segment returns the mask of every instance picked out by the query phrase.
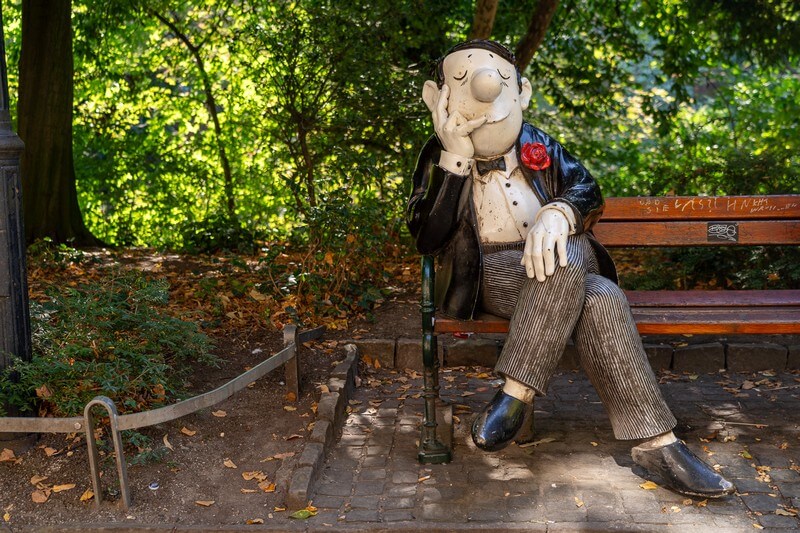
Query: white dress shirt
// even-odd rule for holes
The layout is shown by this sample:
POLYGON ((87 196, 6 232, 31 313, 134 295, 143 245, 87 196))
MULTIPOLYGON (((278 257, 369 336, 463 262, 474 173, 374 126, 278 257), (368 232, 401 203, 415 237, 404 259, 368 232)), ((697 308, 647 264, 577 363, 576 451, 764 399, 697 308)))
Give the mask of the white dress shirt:
POLYGON ((520 169, 515 149, 513 148, 504 155, 506 171, 492 170, 482 176, 478 173, 474 159, 461 156, 442 150, 438 166, 451 173, 461 176, 470 176, 473 181, 473 201, 475 206, 481 243, 509 243, 523 241, 543 213, 552 208, 562 213, 569 223, 569 234, 574 235, 576 224, 575 215, 571 207, 564 202, 554 201, 542 206, 520 169))

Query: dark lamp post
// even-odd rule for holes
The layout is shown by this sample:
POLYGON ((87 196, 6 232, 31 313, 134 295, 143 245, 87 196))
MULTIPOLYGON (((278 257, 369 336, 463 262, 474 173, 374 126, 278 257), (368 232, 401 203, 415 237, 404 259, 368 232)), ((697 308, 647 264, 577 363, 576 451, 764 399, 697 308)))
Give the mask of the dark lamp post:
MULTIPOLYGON (((23 226, 20 167, 20 158, 25 145, 12 128, 9 106, 9 97, 3 28, 2 11, 0 11, 0 371, 10 365, 12 355, 28 361, 31 357, 31 345, 25 249, 25 236, 23 226)), ((0 440, 16 440, 25 436, 17 434, 0 433, 0 440)), ((16 416, 16 412, 8 406, 4 406, 9 416, 16 416)))

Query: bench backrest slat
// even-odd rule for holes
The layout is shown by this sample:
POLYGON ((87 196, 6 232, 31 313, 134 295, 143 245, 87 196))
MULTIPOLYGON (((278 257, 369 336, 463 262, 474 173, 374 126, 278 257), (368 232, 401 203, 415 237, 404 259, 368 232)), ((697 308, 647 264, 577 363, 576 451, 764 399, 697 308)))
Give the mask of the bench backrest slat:
POLYGON ((603 217, 603 221, 632 220, 672 221, 681 220, 715 220, 800 219, 800 193, 791 195, 769 196, 691 197, 617 197, 607 198, 603 217))
POLYGON ((595 236, 605 247, 642 246, 704 246, 735 245, 788 245, 800 243, 800 220, 754 220, 738 222, 728 221, 712 222, 708 221, 658 222, 606 222, 602 220, 593 229, 595 236))

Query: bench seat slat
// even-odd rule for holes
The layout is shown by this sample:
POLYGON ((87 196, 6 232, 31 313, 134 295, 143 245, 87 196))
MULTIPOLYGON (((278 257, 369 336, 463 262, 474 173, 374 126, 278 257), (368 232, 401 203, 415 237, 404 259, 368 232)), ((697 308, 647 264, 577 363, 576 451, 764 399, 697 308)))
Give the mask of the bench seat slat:
POLYGON ((800 219, 800 195, 780 195, 778 196, 740 196, 718 197, 607 197, 603 217, 605 221, 626 220, 737 220, 760 219, 800 219))
MULTIPOLYGON (((643 334, 701 334, 705 333, 726 334, 800 334, 800 290, 754 291, 626 291, 638 329, 643 334)), ((507 333, 509 321, 492 315, 480 314, 475 321, 462 321, 440 316, 435 323, 435 330, 440 333, 472 332, 477 333, 507 333)))
POLYGON ((638 327, 641 334, 721 334, 793 334, 800 333, 800 308, 772 307, 751 308, 746 310, 727 307, 707 308, 648 308, 642 307, 632 310, 638 327))
POLYGON ((709 221, 663 222, 599 222, 593 229, 596 238, 607 247, 644 246, 650 247, 665 246, 682 246, 757 245, 791 245, 800 241, 800 220, 760 220, 756 221, 741 221, 738 225, 738 240, 709 239, 709 221))

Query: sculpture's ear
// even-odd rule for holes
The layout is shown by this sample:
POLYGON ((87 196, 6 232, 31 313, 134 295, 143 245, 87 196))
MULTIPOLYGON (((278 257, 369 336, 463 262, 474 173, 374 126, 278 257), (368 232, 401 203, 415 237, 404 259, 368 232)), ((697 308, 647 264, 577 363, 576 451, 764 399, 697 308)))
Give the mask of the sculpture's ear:
POLYGON ((432 112, 434 111, 438 98, 438 94, 440 90, 436 83, 431 80, 429 80, 424 83, 422 93, 422 97, 429 110, 432 112))
POLYGON ((520 99, 520 104, 523 111, 528 108, 532 94, 532 87, 530 81, 526 78, 522 78, 521 82, 520 99))

